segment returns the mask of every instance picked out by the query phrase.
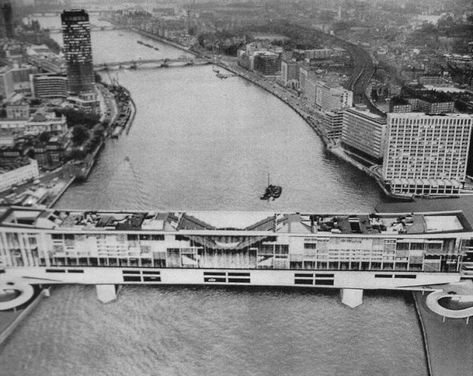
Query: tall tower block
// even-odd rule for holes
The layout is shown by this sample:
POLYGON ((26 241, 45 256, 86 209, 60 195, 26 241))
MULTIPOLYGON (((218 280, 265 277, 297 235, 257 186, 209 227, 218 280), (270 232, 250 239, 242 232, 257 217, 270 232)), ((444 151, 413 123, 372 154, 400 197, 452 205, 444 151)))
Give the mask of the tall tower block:
POLYGON ((61 17, 65 58, 67 66, 68 90, 70 95, 78 95, 94 91, 94 76, 91 41, 89 16, 87 12, 83 10, 70 10, 62 12, 61 17))

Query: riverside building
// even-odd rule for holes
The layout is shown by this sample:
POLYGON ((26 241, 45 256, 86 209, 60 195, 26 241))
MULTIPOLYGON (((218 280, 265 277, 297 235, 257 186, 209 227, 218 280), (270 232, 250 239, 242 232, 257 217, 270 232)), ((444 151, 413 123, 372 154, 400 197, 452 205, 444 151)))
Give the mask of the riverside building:
POLYGON ((328 138, 335 140, 339 140, 341 137, 343 129, 343 111, 328 111, 323 114, 322 123, 323 127, 328 138))
POLYGON ((254 54, 254 70, 266 76, 275 76, 279 74, 281 69, 280 58, 278 54, 268 51, 260 51, 254 54))
POLYGON ((298 79, 299 75, 299 68, 300 64, 294 60, 289 60, 283 59, 281 62, 281 79, 285 87, 286 86, 290 86, 293 88, 297 88, 299 85, 298 79))
POLYGON ((465 114, 428 115, 423 113, 390 113, 387 118, 388 124, 387 143, 383 166, 383 178, 386 185, 391 192, 395 193, 421 195, 457 195, 465 182, 468 155, 471 135, 473 118, 469 115, 465 114))
POLYGON ((372 162, 378 163, 383 159, 386 136, 386 120, 380 116, 372 113, 363 105, 358 105, 353 108, 345 110, 343 114, 343 124, 341 141, 342 145, 345 149, 358 155, 372 162))
POLYGON ((0 192, 10 189, 13 185, 17 185, 21 184, 38 177, 39 173, 38 165, 37 161, 33 159, 29 159, 27 163, 10 168, 11 169, 0 168, 0 192))
POLYGON ((0 37, 2 38, 6 37, 7 38, 13 38, 14 31, 13 26, 13 12, 11 2, 8 0, 2 0, 0 3, 0 37))
POLYGON ((38 74, 30 76, 33 96, 37 98, 67 98, 67 76, 62 74, 38 74))
POLYGON ((95 284, 101 300, 112 300, 115 296, 115 284, 170 284, 288 286, 332 288, 342 289, 342 302, 352 306, 361 305, 363 289, 421 289, 430 285, 456 282, 463 278, 470 278, 473 255, 473 230, 462 212, 387 214, 330 214, 243 212, 171 212, 73 211, 18 207, 0 207, 0 280, 19 279, 29 284, 55 284, 76 283, 95 284))
POLYGON ((345 89, 338 84, 334 85, 318 80, 320 81, 316 81, 315 94, 315 109, 319 111, 337 111, 352 107, 353 103, 353 93, 350 91, 345 89))
POLYGON ((77 95, 94 91, 94 74, 92 56, 89 15, 83 10, 72 10, 68 11, 64 11, 61 15, 62 26, 64 46, 64 53, 67 67, 68 89, 70 95, 77 95))

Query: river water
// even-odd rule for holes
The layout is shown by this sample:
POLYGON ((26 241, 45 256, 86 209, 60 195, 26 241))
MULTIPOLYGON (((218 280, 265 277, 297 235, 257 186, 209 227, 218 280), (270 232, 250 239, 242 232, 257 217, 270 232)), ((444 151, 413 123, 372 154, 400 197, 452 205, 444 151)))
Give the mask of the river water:
MULTIPOLYGON (((103 305, 96 301, 94 288, 89 286, 55 288, 51 298, 46 299, 0 351, 1 374, 15 375, 230 375, 427 375, 421 335, 410 295, 394 294, 367 294, 363 306, 353 310, 341 305, 335 292, 267 289, 167 288, 125 287, 116 303, 103 305)), ((349 166, 326 153, 320 140, 298 115, 280 101, 257 87, 239 78, 218 79, 210 67, 151 69, 115 72, 121 84, 129 89, 137 105, 137 115, 130 134, 108 142, 87 182, 70 188, 56 206, 63 208, 98 208, 231 210, 371 211, 381 198, 374 182, 349 166), (272 181, 283 186, 282 198, 269 203, 258 200, 267 182, 267 173, 271 174, 272 181)), ((135 43, 141 37, 121 30, 93 33, 94 61, 99 62, 154 57, 178 57, 183 52, 153 41, 160 50, 156 51, 135 43)))

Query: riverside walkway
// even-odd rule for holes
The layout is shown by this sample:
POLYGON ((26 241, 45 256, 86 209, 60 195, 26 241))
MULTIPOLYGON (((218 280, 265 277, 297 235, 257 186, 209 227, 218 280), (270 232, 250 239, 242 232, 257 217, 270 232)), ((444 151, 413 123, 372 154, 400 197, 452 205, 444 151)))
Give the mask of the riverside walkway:
POLYGON ((473 316, 473 284, 470 280, 461 283, 448 286, 447 291, 441 290, 430 293, 425 300, 426 306, 433 312, 443 317, 444 322, 445 318, 460 319, 466 319, 467 324, 469 322, 469 318, 473 316), (450 298, 457 302, 470 303, 472 306, 461 309, 450 309, 443 306, 439 303, 440 299, 450 298))
POLYGON ((436 292, 427 295, 423 295, 419 292, 413 292, 417 312, 421 325, 430 376, 463 376, 471 374, 473 367, 473 358, 471 355, 473 352, 473 325, 472 321, 466 323, 465 319, 451 318, 446 318, 432 311, 427 304, 427 298, 436 292))
POLYGON ((34 290, 32 286, 20 280, 5 281, 1 280, 0 283, 0 296, 7 296, 7 294, 13 292, 17 292, 18 294, 10 299, 4 300, 0 300, 0 311, 12 309, 22 305, 29 301, 34 295, 34 290))

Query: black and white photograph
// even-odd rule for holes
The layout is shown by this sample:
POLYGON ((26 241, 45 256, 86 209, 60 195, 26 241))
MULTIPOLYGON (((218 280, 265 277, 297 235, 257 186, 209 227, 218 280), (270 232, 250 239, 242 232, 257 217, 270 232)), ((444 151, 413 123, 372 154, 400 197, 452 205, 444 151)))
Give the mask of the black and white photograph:
POLYGON ((473 1, 467 0, 0 0, 0 376, 472 376, 473 368, 473 1))

